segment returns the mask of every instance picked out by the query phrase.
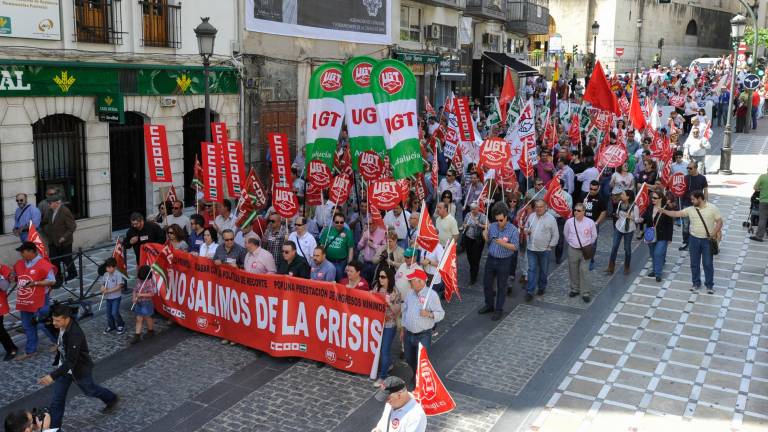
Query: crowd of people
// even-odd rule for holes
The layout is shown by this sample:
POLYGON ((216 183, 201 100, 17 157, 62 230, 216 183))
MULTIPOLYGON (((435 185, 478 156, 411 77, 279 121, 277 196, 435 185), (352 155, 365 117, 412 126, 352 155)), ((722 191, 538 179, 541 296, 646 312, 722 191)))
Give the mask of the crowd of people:
MULTIPOLYGON (((712 121, 703 108, 711 100, 714 120, 723 125, 725 88, 720 84, 727 69, 693 70, 678 67, 653 69, 637 78, 641 104, 646 107, 675 106, 668 118, 653 120, 659 109, 646 109, 647 128, 635 131, 627 114, 608 117, 603 136, 590 134, 589 128, 580 126, 578 138, 571 135, 571 112, 584 105, 579 86, 561 80, 548 86, 543 78, 527 81, 518 98, 535 102, 537 162, 530 177, 514 162, 514 181, 505 184, 467 151, 462 158, 448 158, 439 137, 445 136, 449 121, 443 107, 419 120, 425 173, 408 180, 409 196, 394 209, 382 213, 369 207, 364 187, 355 191, 347 202, 304 205, 294 217, 284 218, 269 204, 248 224, 238 225, 236 202, 225 199, 218 203, 198 201, 194 213, 188 216, 181 201, 162 202, 150 218, 136 212, 130 216, 130 227, 123 238, 125 249, 132 248, 139 263, 143 243, 162 244, 256 274, 281 274, 321 281, 333 281, 350 288, 374 292, 385 298, 386 308, 379 369, 374 386, 384 389, 385 399, 410 407, 403 380, 389 379, 396 336, 406 362, 415 373, 419 343, 429 350, 436 326, 446 316, 441 301, 445 287, 437 268, 450 241, 456 243, 468 262, 470 286, 482 282, 485 300, 479 314, 490 314, 492 320, 502 319, 506 300, 517 281, 527 303, 546 293, 552 263, 558 264, 567 257, 571 296, 590 303, 595 286, 592 280, 600 230, 613 230, 606 274, 614 274, 623 242, 623 273, 631 273, 633 245, 641 240, 648 246, 654 267, 647 277, 663 282, 668 244, 673 240, 675 223, 682 227, 682 249, 690 252, 693 291, 714 293, 713 260, 723 222, 717 207, 709 203, 705 161, 712 121), (432 251, 418 246, 419 228, 424 211, 433 219, 439 240, 432 251), (551 181, 559 182, 570 216, 549 207, 545 195, 551 181), (623 146, 628 156, 613 169, 600 163, 601 146, 623 146), (673 195, 667 176, 680 172, 686 180, 681 196, 673 195), (672 158, 665 161, 653 147, 660 138, 672 149, 672 158), (641 211, 637 195, 645 187, 651 202, 641 211)), ((61 349, 61 339, 38 321, 48 314, 48 291, 62 280, 78 275, 69 257, 50 263, 38 254, 37 245, 27 239, 29 222, 40 227, 52 257, 71 253, 74 219, 55 189, 50 191, 41 212, 19 193, 14 232, 21 238, 21 260, 13 268, 0 268, 2 293, 28 269, 37 269, 32 281, 46 292, 37 305, 20 313, 27 340, 22 356, 6 333, 0 330, 6 360, 31 358, 37 351, 37 333, 39 327, 67 361, 71 354, 61 349)), ((139 266, 133 297, 136 319, 131 344, 154 335, 152 297, 157 292, 147 266, 139 266)), ((107 260, 101 291, 107 303, 105 334, 124 334, 127 326, 120 313, 120 300, 127 281, 114 260, 107 260)), ((509 129, 490 124, 488 116, 493 108, 474 101, 473 115, 480 138, 508 138, 509 129)), ((300 151, 293 163, 297 196, 304 198, 306 160, 300 151)), ((631 77, 611 77, 610 82, 618 99, 631 97, 631 77)), ((110 391, 95 386, 85 392, 101 398, 111 410, 117 398, 110 391)), ((338 140, 338 161, 350 150, 345 130, 338 140)), ((749 103, 756 108, 763 101, 758 94, 757 101, 738 102, 736 110, 749 103)), ((62 376, 58 371, 43 381, 59 380, 62 376)))

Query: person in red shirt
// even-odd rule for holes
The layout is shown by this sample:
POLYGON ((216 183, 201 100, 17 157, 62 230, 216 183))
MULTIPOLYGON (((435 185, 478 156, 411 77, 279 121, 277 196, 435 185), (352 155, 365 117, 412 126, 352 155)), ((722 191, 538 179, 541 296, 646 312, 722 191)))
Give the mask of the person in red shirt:
POLYGON ((363 267, 361 263, 357 261, 352 261, 346 265, 346 278, 341 279, 340 283, 348 288, 364 290, 365 291, 371 291, 368 283, 362 276, 362 271, 363 267))
POLYGON ((3 316, 10 313, 10 309, 7 297, 7 293, 10 285, 9 281, 12 272, 11 268, 4 264, 0 264, 0 342, 3 346, 6 353, 2 361, 7 361, 12 359, 16 356, 18 348, 13 342, 10 336, 5 329, 3 323, 3 316))
POLYGON ((752 94, 751 115, 752 123, 752 128, 753 130, 757 128, 758 109, 760 104, 760 96, 757 91, 753 91, 752 94))
POLYGON ((16 250, 20 252, 22 259, 16 262, 13 268, 15 275, 11 275, 17 284, 17 293, 16 308, 21 314, 22 324, 26 337, 25 353, 16 359, 21 360, 29 359, 36 354, 38 346, 38 328, 41 328, 54 345, 54 350, 57 340, 49 329, 43 325, 43 320, 48 314, 49 301, 48 296, 48 289, 56 283, 55 268, 47 259, 38 254, 37 246, 32 242, 27 241, 21 244, 16 250), (37 324, 33 323, 33 317, 37 318, 37 324))

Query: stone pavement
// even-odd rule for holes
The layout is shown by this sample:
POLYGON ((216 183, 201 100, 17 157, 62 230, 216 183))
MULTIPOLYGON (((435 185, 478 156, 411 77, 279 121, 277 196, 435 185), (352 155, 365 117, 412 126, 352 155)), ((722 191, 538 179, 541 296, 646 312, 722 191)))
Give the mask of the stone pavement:
MULTIPOLYGON (((495 322, 475 312, 483 304, 481 285, 470 286, 466 258, 459 255, 459 275, 462 300, 445 304, 447 318, 440 325, 429 357, 458 405, 452 413, 430 418, 428 431, 582 431, 668 430, 690 426, 705 430, 757 430, 768 422, 768 328, 762 324, 768 290, 768 246, 749 242, 740 223, 746 219, 746 195, 755 177, 751 174, 728 177, 711 177, 713 201, 722 209, 727 223, 722 253, 716 260, 716 295, 689 293, 688 255, 670 246, 664 281, 659 284, 645 276, 649 270, 646 246, 635 240, 631 275, 603 275, 613 230, 606 225, 600 234, 592 303, 569 297, 567 265, 552 263, 548 291, 528 304, 522 302, 522 290, 515 282, 502 321, 495 322)), ((371 380, 310 362, 273 358, 240 346, 220 345, 219 340, 158 321, 159 333, 154 339, 129 347, 125 337, 103 336, 104 318, 101 313, 82 322, 96 361, 95 378, 124 397, 116 414, 105 417, 98 412, 99 402, 82 397, 73 387, 65 417, 66 431, 369 431, 377 421, 383 405, 374 400, 371 380)), ((52 354, 42 353, 32 361, 1 364, 0 416, 12 409, 47 405, 51 392, 36 385, 36 378, 48 372, 52 354)), ((768 127, 762 124, 759 133, 742 136, 749 147, 737 147, 736 154, 768 151, 768 127)), ((411 370, 398 360, 392 373, 408 378, 411 370)), ((748 172, 752 166, 734 165, 735 172, 748 172)), ((95 278, 95 269, 87 270, 87 277, 95 278)), ((129 328, 134 317, 126 310, 129 328)))

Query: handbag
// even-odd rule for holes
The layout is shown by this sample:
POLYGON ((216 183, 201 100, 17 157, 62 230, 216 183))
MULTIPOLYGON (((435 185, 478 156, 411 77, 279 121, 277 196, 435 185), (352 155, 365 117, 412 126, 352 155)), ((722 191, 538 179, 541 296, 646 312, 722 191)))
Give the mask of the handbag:
POLYGON ((590 260, 594 257, 595 253, 595 247, 594 243, 584 246, 581 241, 579 236, 575 218, 573 220, 574 227, 574 231, 576 235, 580 248, 582 255, 585 260, 590 260))
POLYGON ((646 244, 654 243, 657 241, 656 234, 656 227, 660 220, 662 214, 663 213, 659 212, 654 223, 653 227, 649 227, 645 228, 643 235, 643 239, 646 244))
POLYGON ((708 228, 698 208, 695 208, 696 211, 701 220, 710 243, 710 249, 713 256, 719 254, 719 243, 717 239, 711 237, 710 232, 709 234, 708 228))

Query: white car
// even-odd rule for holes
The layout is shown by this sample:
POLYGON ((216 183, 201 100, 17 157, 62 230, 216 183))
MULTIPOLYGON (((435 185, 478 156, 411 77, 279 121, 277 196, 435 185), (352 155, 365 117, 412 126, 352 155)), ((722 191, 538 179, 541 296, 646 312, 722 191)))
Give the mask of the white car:
POLYGON ((721 59, 719 58, 708 58, 698 58, 694 60, 690 63, 689 68, 694 68, 694 66, 698 66, 700 69, 707 68, 711 68, 716 66, 721 59))

